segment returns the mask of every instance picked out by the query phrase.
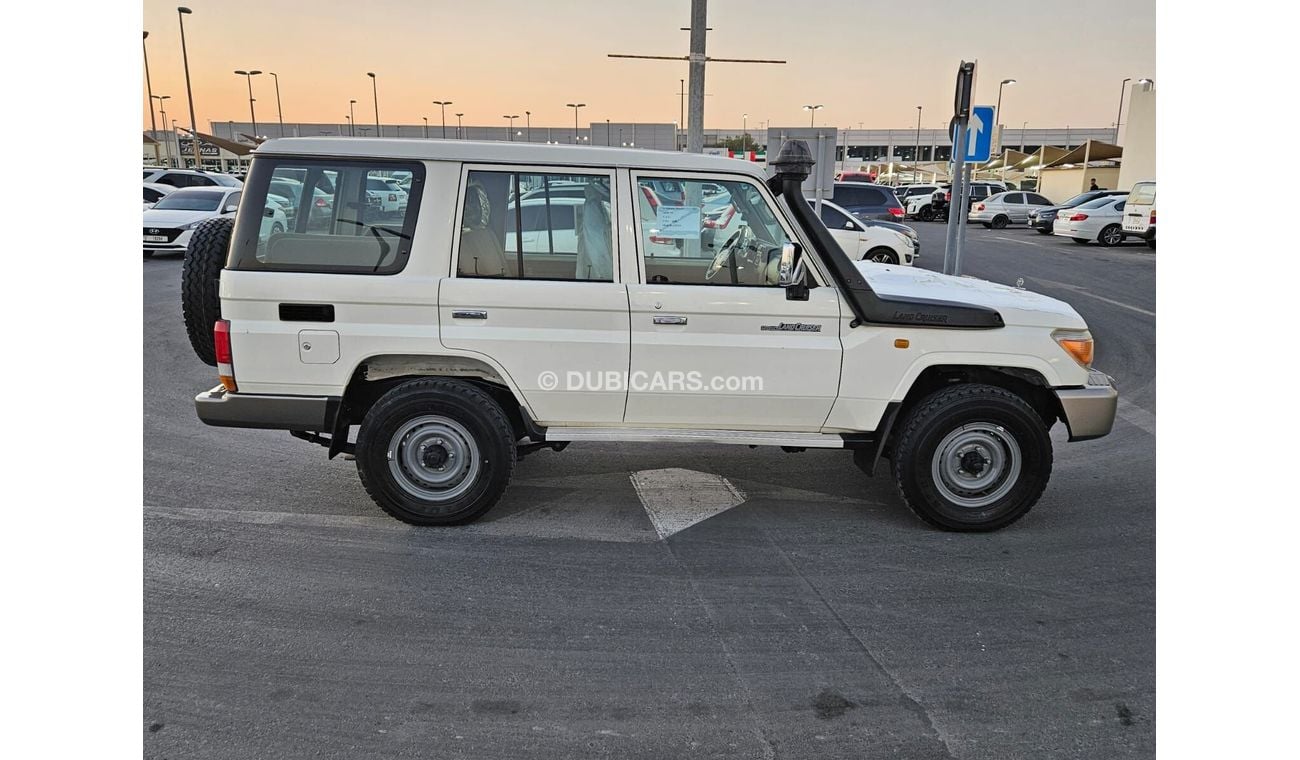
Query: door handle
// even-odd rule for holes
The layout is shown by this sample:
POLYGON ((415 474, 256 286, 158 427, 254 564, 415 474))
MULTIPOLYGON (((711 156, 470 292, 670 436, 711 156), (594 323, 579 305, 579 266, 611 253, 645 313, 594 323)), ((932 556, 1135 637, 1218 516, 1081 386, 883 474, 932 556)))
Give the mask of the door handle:
POLYGON ((487 312, 484 310, 456 310, 452 312, 452 318, 467 319, 487 319, 487 312))
POLYGON ((687 317, 681 316, 656 316, 652 318, 654 324, 671 325, 684 325, 688 323, 687 317))

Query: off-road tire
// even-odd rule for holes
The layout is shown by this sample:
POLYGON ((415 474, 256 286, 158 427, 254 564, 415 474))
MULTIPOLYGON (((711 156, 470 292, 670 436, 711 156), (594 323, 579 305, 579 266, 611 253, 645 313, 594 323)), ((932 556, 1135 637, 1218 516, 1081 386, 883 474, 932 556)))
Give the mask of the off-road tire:
MULTIPOLYGON (((469 523, 479 518, 494 506, 507 489, 516 461, 515 436, 506 414, 493 398, 470 383, 442 378, 422 378, 403 383, 386 392, 368 411, 360 426, 356 447, 356 464, 362 485, 377 505, 392 517, 410 524, 424 526, 445 526, 469 523), (396 448, 393 438, 407 422, 428 416, 449 419, 463 427, 472 438, 480 459, 478 471, 465 493, 446 501, 423 500, 406 491, 390 467, 390 448, 396 448)), ((392 454, 400 462, 400 450, 392 454)))
POLYGON ((200 360, 211 366, 217 366, 213 332, 215 323, 221 318, 219 291, 219 278, 228 256, 234 220, 228 217, 218 217, 203 221, 195 230, 184 254, 181 276, 181 294, 183 318, 191 346, 200 360))
POLYGON ((1002 229, 1006 228, 1009 222, 1009 218, 1005 216, 999 215, 992 220, 991 225, 993 229, 1002 229))
POLYGON ((902 419, 891 460, 892 473, 903 500, 918 517, 930 525, 949 531, 978 532, 998 530, 1023 517, 1039 499, 1050 478, 1053 459, 1051 439, 1041 417, 1027 402, 1012 392, 991 385, 968 383, 942 389, 919 401, 902 419), (950 433, 972 423, 992 424, 1015 440, 1020 456, 1020 472, 1009 491, 992 503, 976 508, 962 506, 948 499, 936 484, 933 474, 936 449, 950 433))

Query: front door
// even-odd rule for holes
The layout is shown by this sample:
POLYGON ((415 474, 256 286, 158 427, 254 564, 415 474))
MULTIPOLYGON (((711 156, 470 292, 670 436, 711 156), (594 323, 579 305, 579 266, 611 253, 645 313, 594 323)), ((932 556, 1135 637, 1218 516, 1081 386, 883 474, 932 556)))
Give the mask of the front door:
POLYGON ((621 378, 630 361, 627 288, 619 282, 613 243, 612 172, 577 169, 508 170, 470 167, 466 170, 452 277, 443 280, 438 293, 441 341, 449 347, 475 352, 499 362, 523 395, 538 423, 545 425, 616 425, 622 420, 626 391, 621 383, 607 378, 621 378))
POLYGON ((643 172, 632 175, 638 245, 639 281, 629 283, 632 349, 625 423, 632 425, 747 430, 818 431, 822 426, 838 392, 842 350, 839 334, 841 304, 832 287, 811 287, 807 301, 788 300, 786 289, 777 285, 777 263, 782 243, 793 238, 777 211, 770 193, 757 181, 740 175, 688 176, 643 172), (680 200, 656 194, 655 186, 668 178, 685 188, 680 200))

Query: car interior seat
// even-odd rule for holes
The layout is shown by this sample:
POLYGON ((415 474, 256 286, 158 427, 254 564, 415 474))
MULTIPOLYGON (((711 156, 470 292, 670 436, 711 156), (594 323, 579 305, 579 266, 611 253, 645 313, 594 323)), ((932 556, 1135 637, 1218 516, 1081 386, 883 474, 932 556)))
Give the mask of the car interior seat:
POLYGON ((458 273, 462 275, 493 277, 505 276, 507 272, 506 258, 502 242, 490 227, 490 203, 485 190, 475 182, 468 187, 466 197, 462 226, 458 264, 458 273))

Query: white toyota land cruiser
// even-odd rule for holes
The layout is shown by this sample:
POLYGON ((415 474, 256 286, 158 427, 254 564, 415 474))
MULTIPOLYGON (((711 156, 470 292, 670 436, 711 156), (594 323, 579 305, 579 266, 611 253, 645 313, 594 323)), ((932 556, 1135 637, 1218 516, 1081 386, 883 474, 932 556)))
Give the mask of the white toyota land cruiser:
POLYGON ((868 475, 886 457, 904 501, 927 523, 949 530, 994 530, 1029 511, 1048 483, 1053 457, 1049 428, 1061 419, 1072 441, 1101 437, 1112 428, 1118 395, 1109 377, 1090 368, 1094 344, 1084 321, 1068 304, 1037 294, 978 280, 849 259, 803 200, 801 184, 813 165, 806 143, 786 142, 768 179, 751 163, 683 153, 493 142, 328 138, 271 139, 256 150, 236 219, 205 221, 187 250, 182 286, 186 327, 199 358, 217 366, 221 384, 196 396, 197 415, 209 425, 276 429, 355 457, 361 482, 379 506, 397 519, 420 525, 462 524, 482 516, 505 492, 518 456, 575 442, 685 442, 846 449, 868 475), (262 233, 269 184, 282 177, 304 181, 292 230, 262 233), (399 214, 383 214, 366 201, 371 178, 411 175, 410 202, 399 214))

